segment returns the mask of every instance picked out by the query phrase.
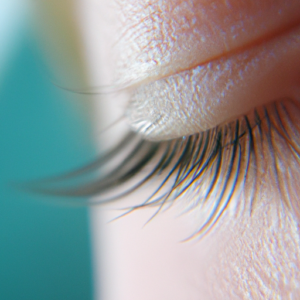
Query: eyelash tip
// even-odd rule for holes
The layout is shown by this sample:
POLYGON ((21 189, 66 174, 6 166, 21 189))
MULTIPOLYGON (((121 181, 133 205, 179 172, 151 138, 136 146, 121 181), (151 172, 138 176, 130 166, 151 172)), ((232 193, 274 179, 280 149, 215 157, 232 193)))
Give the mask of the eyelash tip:
MULTIPOLYGON (((247 185, 250 171, 254 180, 251 186, 250 192, 249 215, 253 215, 254 205, 254 194, 257 188, 257 160, 262 141, 271 136, 271 132, 265 130, 266 125, 269 129, 285 136, 290 141, 291 137, 284 134, 285 130, 279 131, 282 125, 277 122, 276 128, 265 109, 270 110, 272 106, 258 110, 254 110, 251 118, 247 116, 241 116, 238 120, 205 132, 172 140, 161 142, 154 142, 143 140, 137 133, 129 132, 116 146, 93 162, 84 167, 67 174, 44 180, 40 180, 27 183, 15 183, 11 185, 23 191, 45 195, 72 197, 87 197, 98 196, 96 200, 84 201, 79 201, 75 203, 85 203, 92 206, 116 201, 137 191, 148 182, 154 182, 160 178, 160 182, 145 200, 140 204, 125 208, 125 212, 110 221, 110 223, 142 208, 156 207, 156 211, 146 222, 144 226, 154 219, 160 212, 168 209, 181 197, 197 199, 186 208, 186 212, 206 206, 210 209, 208 216, 201 221, 201 225, 195 232, 181 242, 186 242, 196 238, 203 238, 213 229, 230 205, 232 197, 247 185), (70 180, 79 180, 79 184, 68 187, 56 187, 70 180), (94 177, 86 183, 82 183, 80 177, 89 176, 94 172, 98 174, 95 181, 94 177), (143 174, 142 178, 130 186, 126 185, 139 174, 143 174), (124 158, 114 166, 114 161, 121 157, 124 158), (143 173, 144 167, 152 167, 143 173), (119 186, 127 188, 119 191, 119 186), (108 168, 111 162, 113 167, 108 168)), ((274 146, 271 150, 275 153, 274 146)))

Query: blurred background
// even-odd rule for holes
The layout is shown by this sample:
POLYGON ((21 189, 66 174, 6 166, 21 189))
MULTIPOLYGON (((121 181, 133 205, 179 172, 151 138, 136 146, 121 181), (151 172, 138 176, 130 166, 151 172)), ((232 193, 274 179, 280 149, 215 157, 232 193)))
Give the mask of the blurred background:
MULTIPOLYGON (((60 203, 60 198, 43 197, 19 191, 11 187, 11 183, 47 177, 73 169, 91 160, 95 155, 89 111, 89 103, 78 95, 69 93, 55 86, 53 80, 61 84, 75 83, 83 80, 85 70, 81 70, 80 53, 75 51, 68 55, 68 47, 74 46, 76 38, 65 24, 61 24, 59 20, 66 19, 72 21, 72 17, 66 18, 64 9, 54 10, 60 13, 54 23, 57 28, 45 25, 38 26, 40 20, 33 21, 32 7, 25 0, 1 0, 0 13, 0 167, 0 299, 9 300, 60 300, 93 299, 91 248, 88 208, 60 203), (65 43, 59 43, 49 38, 53 33, 65 43), (60 59, 66 64, 55 74, 56 64, 60 64, 60 59), (59 77, 67 79, 63 83, 59 77)), ((51 21, 52 17, 44 7, 37 16, 51 21)))

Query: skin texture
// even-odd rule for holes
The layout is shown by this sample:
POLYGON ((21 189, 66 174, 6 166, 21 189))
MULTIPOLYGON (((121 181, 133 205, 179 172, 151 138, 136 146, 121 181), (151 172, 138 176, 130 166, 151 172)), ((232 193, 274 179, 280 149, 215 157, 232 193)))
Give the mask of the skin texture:
MULTIPOLYGON (((161 213, 148 224, 143 226, 156 210, 149 208, 135 212, 114 222, 108 222, 121 214, 116 209, 139 203, 146 197, 144 190, 116 203, 102 207, 97 207, 92 210, 94 245, 96 260, 96 285, 98 297, 106 300, 143 299, 162 299, 167 300, 198 299, 205 300, 228 299, 296 299, 300 297, 298 284, 299 280, 299 247, 298 186, 294 179, 298 177, 299 163, 281 139, 277 141, 280 158, 284 157, 280 166, 281 173, 279 180, 275 175, 277 170, 266 137, 261 147, 257 149, 258 157, 256 172, 250 176, 243 192, 235 192, 227 211, 209 233, 202 238, 183 243, 179 242, 196 232, 203 213, 197 208, 188 213, 183 214, 188 203, 196 199, 197 195, 192 199, 183 196, 172 209, 161 213), (255 204, 251 215, 250 200, 255 178, 258 182, 253 201, 255 204), (286 197, 293 203, 294 210, 289 210, 283 204, 286 197), (287 183, 285 188, 280 190, 278 181, 287 183)), ((92 77, 96 83, 101 77, 104 85, 114 81, 116 72, 112 60, 112 51, 108 44, 113 44, 114 36, 107 26, 107 21, 91 11, 91 4, 85 2, 85 14, 82 19, 85 29, 87 56, 90 62, 92 77), (98 61, 102 61, 102 74, 97 67, 98 61), (106 28, 103 33, 99 28, 106 28), (107 47, 102 47, 105 40, 107 47)), ((122 108, 122 103, 126 102, 128 94, 103 95, 97 109, 100 115, 103 110, 107 112, 107 124, 118 118, 123 109, 116 113, 116 107, 122 108)), ((130 63, 126 72, 140 76, 130 63)), ((100 11, 109 11, 103 2, 97 2, 100 11)), ((131 54, 132 59, 141 53, 138 47, 131 54)), ((179 63, 171 68, 187 68, 179 63)), ((153 74, 146 68, 141 68, 142 72, 153 74)), ((258 90, 262 95, 265 91, 258 90)), ((109 137, 118 135, 114 133, 109 137)), ((257 128, 254 134, 258 134, 257 128)))
MULTIPOLYGON (((112 300, 165 300, 274 299, 283 300, 300 298, 299 282, 300 278, 299 192, 299 159, 297 155, 300 128, 298 99, 295 82, 299 72, 297 56, 288 54, 277 67, 281 70, 289 70, 287 63, 294 68, 288 77, 267 81, 274 75, 272 70, 262 75, 261 67, 271 68, 268 60, 263 57, 253 70, 262 76, 259 81, 252 80, 252 88, 247 90, 248 77, 243 85, 234 87, 236 95, 235 104, 239 101, 239 110, 230 115, 234 106, 224 100, 222 109, 217 102, 215 113, 220 109, 223 116, 222 123, 249 111, 253 107, 248 105, 252 101, 255 106, 272 101, 275 95, 294 98, 285 102, 290 119, 282 112, 282 123, 287 131, 283 134, 274 133, 264 117, 261 126, 253 129, 256 161, 251 163, 245 183, 235 190, 228 207, 216 224, 201 238, 197 237, 187 242, 180 242, 196 232, 205 217, 205 211, 197 206, 191 211, 186 210, 199 196, 198 192, 183 195, 169 210, 161 212, 150 222, 144 226, 155 212, 155 208, 142 209, 113 222, 108 222, 121 214, 117 209, 140 203, 145 197, 147 190, 142 190, 115 203, 91 209, 95 263, 95 286, 97 299, 112 300), (285 140, 287 136, 291 137, 295 148, 290 147, 285 140), (238 96, 243 93, 243 88, 247 100, 238 96)), ((110 0, 83 0, 76 3, 87 65, 89 69, 91 86, 133 85, 121 92, 95 96, 95 128, 104 127, 123 115, 133 93, 141 93, 143 97, 150 94, 151 85, 161 85, 162 92, 168 89, 164 84, 181 71, 188 70, 217 58, 222 59, 228 54, 243 53, 258 44, 262 45, 281 32, 289 45, 296 41, 284 34, 297 28, 299 20, 299 1, 247 1, 247 5, 238 5, 239 1, 214 1, 215 7, 211 5, 212 1, 160 1, 153 2, 124 0, 112 5, 110 0), (169 43, 170 25, 173 21, 173 43, 169 43), (208 32, 210 42, 206 43, 200 37, 208 32), (218 29, 221 25, 223 29, 221 42, 218 29), (192 22, 191 12, 196 19, 192 22), (181 23, 190 25, 182 28, 181 23), (195 32, 199 38, 193 38, 195 32), (233 27, 236 31, 232 36, 233 27)), ((99 145, 109 144, 122 135, 122 124, 99 141, 99 145)), ((187 123, 173 122, 173 129, 181 135, 187 123)), ((270 114, 271 123, 283 133, 274 115, 270 114)), ((213 203, 215 195, 211 195, 207 201, 213 203)), ((177 103, 178 109, 182 108, 181 103, 177 103)), ((163 138, 168 138, 166 132, 163 138)))
POLYGON ((298 58, 300 54, 300 26, 291 31, 265 42, 230 56, 227 56, 199 66, 141 86, 133 91, 126 111, 126 115, 133 130, 143 135, 145 139, 156 140, 163 140, 175 138, 204 131, 247 113, 256 107, 277 99, 288 97, 299 98, 299 79, 300 62, 298 58))
POLYGON ((253 0, 247 1, 231 0, 221 1, 199 0, 177 0, 173 1, 165 0, 144 1, 118 0, 115 6, 116 16, 116 25, 115 42, 117 66, 116 71, 116 78, 121 83, 151 79, 168 75, 172 73, 187 69, 213 59, 257 43, 262 40, 273 36, 298 24, 300 15, 300 5, 298 0, 283 1, 279 0, 275 1, 269 0, 265 1, 253 0))

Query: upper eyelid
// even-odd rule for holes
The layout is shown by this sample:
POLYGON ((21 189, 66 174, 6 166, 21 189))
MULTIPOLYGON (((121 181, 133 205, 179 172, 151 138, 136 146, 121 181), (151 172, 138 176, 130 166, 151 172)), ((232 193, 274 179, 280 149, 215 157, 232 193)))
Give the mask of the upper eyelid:
MULTIPOLYGON (((212 116, 216 111, 202 110, 207 113, 203 119, 203 116, 196 115, 194 119, 202 120, 202 124, 201 124, 196 128, 192 127, 189 131, 184 131, 177 132, 177 129, 175 133, 171 130, 171 133, 167 130, 163 130, 161 124, 156 120, 160 121, 160 117, 165 118, 172 119, 171 114, 166 115, 166 110, 171 113, 173 108, 167 107, 165 111, 160 112, 158 108, 160 105, 163 106, 171 103, 171 107, 175 102, 174 106, 177 106, 175 96, 171 99, 167 99, 163 104, 163 100, 159 101, 157 96, 158 101, 154 100, 155 104, 151 107, 145 105, 146 101, 151 102, 153 97, 150 97, 154 94, 151 92, 147 93, 146 91, 143 95, 143 87, 148 85, 153 85, 158 84, 156 81, 161 78, 166 80, 168 75, 180 74, 177 72, 180 70, 186 70, 190 64, 195 65, 190 59, 184 55, 180 55, 174 54, 174 59, 170 65, 166 66, 162 60, 155 58, 156 44, 152 42, 160 43, 160 37, 155 35, 150 35, 153 34, 151 21, 149 27, 149 33, 146 29, 146 35, 141 28, 137 25, 141 19, 148 21, 141 12, 143 10, 139 8, 140 2, 137 2, 135 7, 133 7, 134 9, 126 11, 126 6, 125 9, 125 13, 123 14, 129 13, 128 20, 134 22, 126 24, 126 20, 122 24, 124 29, 120 32, 126 32, 126 34, 120 38, 116 34, 119 49, 121 50, 121 57, 115 59, 117 64, 116 69, 116 81, 112 81, 117 87, 119 86, 123 89, 130 94, 128 98, 129 100, 129 104, 125 112, 128 122, 132 129, 138 132, 148 139, 153 140, 162 140, 170 138, 175 138, 184 135, 192 134, 199 131, 214 127, 217 124, 215 119, 218 119, 221 123, 226 121, 241 114, 246 113, 245 109, 248 110, 253 108, 253 106, 248 106, 242 110, 241 109, 233 115, 229 116, 224 119, 219 116, 212 116), (148 116, 150 111, 154 111, 155 109, 154 117, 149 120, 144 118, 143 111, 141 110, 142 114, 136 114, 135 108, 136 106, 141 107, 141 106, 146 107, 145 112, 148 116), (145 130, 146 132, 139 129, 141 124, 145 124, 145 128, 155 129, 149 134, 150 130, 145 130), (138 60, 141 54, 147 61, 147 57, 149 58, 149 62, 141 60, 138 60), (181 59, 185 60, 184 62, 180 61, 175 62, 178 57, 181 59), (153 132, 163 131, 163 135, 159 133, 157 134, 153 132), (140 44, 135 40, 141 38, 141 42, 140 44), (143 44, 142 41, 147 40, 147 43, 143 44), (147 66, 153 67, 152 71, 147 66), (126 48, 129 51, 126 55, 126 48), (141 96, 136 96, 140 92, 141 96), (157 83, 152 84, 154 80, 157 83), (155 126, 157 123, 159 126, 155 126), (132 94, 135 98, 133 99, 132 94), (127 65, 122 65, 124 63, 127 65), (138 7, 138 9, 134 8, 138 7), (168 66, 170 67, 168 70, 168 66), (150 72, 154 72, 153 74, 150 72)), ((295 25, 295 13, 287 23, 285 28, 282 24, 277 24, 276 33, 278 33, 278 28, 282 29, 281 26, 286 30, 286 26, 287 27, 295 25)), ((184 120, 180 110, 178 114, 174 110, 174 114, 180 115, 180 118, 177 118, 172 124, 170 123, 167 129, 174 128, 178 128, 177 123, 179 124, 178 119, 184 120)), ((201 94, 197 102, 202 102, 193 110, 195 111, 203 108, 202 101, 201 94)), ((215 96, 216 102, 219 99, 221 103, 230 102, 220 96, 220 97, 215 96)), ((193 118, 188 109, 189 108, 185 107, 186 115, 186 119, 193 118)), ((131 1, 122 1, 121 4, 120 9, 124 10, 124 5, 132 3, 131 1)), ((202 48, 199 48, 198 51, 187 51, 194 56, 198 53, 202 52, 202 48)), ((240 108, 241 104, 237 103, 237 100, 235 100, 235 104, 231 106, 240 108)), ((288 6, 285 2, 282 9, 282 14, 278 17, 285 16, 284 9, 284 5, 288 6)), ((209 104, 210 107, 218 107, 212 100, 209 104)), ((161 24, 157 25, 158 32, 162 26, 165 20, 162 20, 161 24)), ((155 10, 155 5, 161 2, 151 1, 153 3, 153 10, 155 10)), ((262 101, 258 101, 256 96, 255 102, 256 101, 255 105, 260 105, 262 101)), ((229 108, 224 106, 221 108, 225 111, 232 110, 229 108)), ((271 99, 274 95, 271 95, 270 99, 264 99, 263 101, 270 101, 276 99, 271 99)), ((162 55, 166 52, 162 51, 157 51, 158 55, 162 55)), ((187 127, 187 123, 182 124, 181 128, 187 127)), ((146 9, 149 2, 145 1, 141 4, 145 3, 146 9)), ((224 87, 223 92, 231 93, 231 91, 226 90, 226 92, 224 87)), ((185 39, 184 35, 182 35, 182 41, 186 40, 185 39)), ((284 95, 279 95, 279 97, 284 96, 291 96, 286 94, 284 95)), ((160 87, 162 89, 167 90, 167 88, 160 87)), ((231 55, 238 55, 238 53, 235 53, 231 55)), ((206 83, 201 83, 202 87, 206 83)), ((191 94, 186 96, 191 98, 191 94)), ((160 9, 163 13, 164 8, 160 9)), ((172 48, 171 52, 176 51, 172 48)), ((293 6, 296 3, 291 2, 293 6)), ((246 101, 248 104, 252 101, 246 101)), ((271 5, 270 10, 274 7, 271 5)), ((164 3, 168 3, 167 1, 163 1, 164 3)), ((149 13, 153 15, 153 11, 149 13)), ((243 83, 245 85, 246 78, 243 83)), ((195 84, 191 87, 195 88, 195 84)), ((240 99, 244 98, 244 94, 240 99)), ((178 47, 179 50, 183 47, 178 47)), ((160 13, 158 9, 158 16, 160 13)), ((278 83, 274 85, 279 86, 278 83)), ((176 1, 171 3, 177 3, 176 1)), ((188 3, 194 3, 193 1, 188 3)), ((298 18, 296 22, 299 22, 298 18)), ((274 34, 273 30, 271 34, 274 34)), ((174 30, 174 31, 176 35, 176 30, 174 30)), ((236 91, 232 92, 236 94, 236 91)), ((181 101, 177 101, 178 104, 181 101)), ((186 103, 186 106, 190 105, 186 103)), ((275 6, 279 3, 278 1, 275 6)), ((298 2, 296 5, 300 4, 298 2)), ((176 40, 174 45, 176 45, 176 40)), ((166 51, 168 51, 166 46, 166 51)), ((212 62, 213 64, 216 60, 212 62)), ((270 72, 274 74, 274 72, 270 72)), ((254 75, 251 77, 255 77, 254 75)))
POLYGON ((300 33, 300 26, 257 46, 236 54, 197 67, 141 86, 133 90, 126 112, 127 119, 132 129, 138 132, 146 138, 152 140, 162 140, 187 135, 206 130, 243 114, 256 107, 283 97, 290 97, 297 100, 298 94, 298 75, 300 67, 299 55, 300 33))

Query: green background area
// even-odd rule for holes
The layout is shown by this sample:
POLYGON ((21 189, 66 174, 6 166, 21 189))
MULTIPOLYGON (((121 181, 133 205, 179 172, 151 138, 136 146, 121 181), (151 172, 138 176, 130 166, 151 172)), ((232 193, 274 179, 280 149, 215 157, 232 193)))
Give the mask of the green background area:
POLYGON ((77 300, 92 299, 92 276, 88 208, 59 204, 60 199, 29 194, 10 188, 11 182, 41 178, 61 173, 83 164, 95 156, 92 140, 90 136, 91 126, 88 121, 88 114, 80 100, 66 96, 65 92, 55 87, 51 82, 34 41, 27 37, 22 42, 4 75, 4 79, 0 83, 0 241, 0 299, 9 300, 77 300))

